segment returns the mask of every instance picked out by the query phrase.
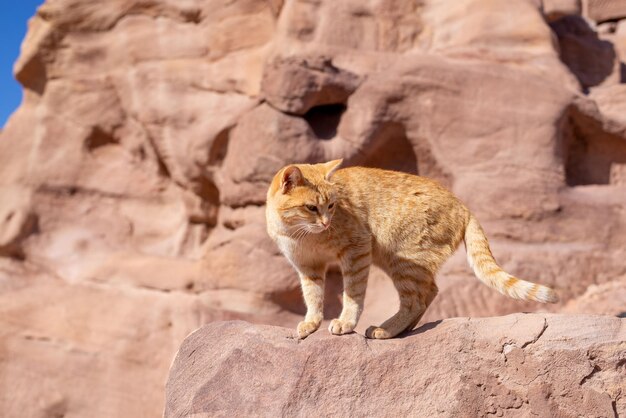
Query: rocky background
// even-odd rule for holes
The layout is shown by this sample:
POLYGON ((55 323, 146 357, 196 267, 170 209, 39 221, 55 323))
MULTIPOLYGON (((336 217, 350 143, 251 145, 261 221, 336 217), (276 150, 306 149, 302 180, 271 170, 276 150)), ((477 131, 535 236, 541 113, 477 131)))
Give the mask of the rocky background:
MULTIPOLYGON (((526 311, 626 315, 626 1, 617 0, 416 0, 412 1, 230 0, 47 0, 33 17, 14 71, 24 90, 24 100, 0 133, 0 412, 6 417, 160 417, 165 403, 164 386, 171 361, 185 336, 203 324, 227 318, 294 327, 304 310, 296 277, 265 233, 263 198, 269 181, 277 169, 290 162, 318 162, 341 157, 348 163, 402 170, 436 178, 459 195, 483 223, 496 258, 510 273, 557 288, 563 302, 549 307, 508 299, 480 284, 471 274, 462 249, 447 263, 439 277, 440 294, 423 321, 460 316, 484 317, 526 311)), ((387 279, 373 272, 360 329, 384 319, 395 310, 396 295, 387 279)), ((340 276, 336 270, 330 273, 327 300, 329 319, 339 311, 340 276)), ((625 390, 606 391, 612 410, 626 412, 625 390)), ((597 321, 598 339, 616 326, 623 330, 625 320, 597 321)), ((507 317, 484 322, 498 329, 508 326, 507 317)), ((445 346, 456 336, 443 333, 432 341, 445 346)), ((207 347, 221 335, 207 331, 207 347)), ((611 368, 625 367, 619 356, 611 368)))

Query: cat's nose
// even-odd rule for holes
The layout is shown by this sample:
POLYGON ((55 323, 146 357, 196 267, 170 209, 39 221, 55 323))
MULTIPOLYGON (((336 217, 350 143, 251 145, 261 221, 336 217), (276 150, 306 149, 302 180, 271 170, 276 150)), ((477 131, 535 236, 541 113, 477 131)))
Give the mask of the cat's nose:
POLYGON ((322 225, 325 227, 323 228, 328 228, 330 224, 330 220, 322 220, 322 225))

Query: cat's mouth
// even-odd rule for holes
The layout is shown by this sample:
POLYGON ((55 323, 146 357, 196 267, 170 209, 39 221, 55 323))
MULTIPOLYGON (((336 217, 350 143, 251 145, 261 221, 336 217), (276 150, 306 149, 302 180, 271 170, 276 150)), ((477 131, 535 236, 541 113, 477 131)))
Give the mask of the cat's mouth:
POLYGON ((312 229, 312 232, 315 233, 320 233, 325 231, 329 229, 330 227, 330 223, 326 225, 314 225, 312 229))

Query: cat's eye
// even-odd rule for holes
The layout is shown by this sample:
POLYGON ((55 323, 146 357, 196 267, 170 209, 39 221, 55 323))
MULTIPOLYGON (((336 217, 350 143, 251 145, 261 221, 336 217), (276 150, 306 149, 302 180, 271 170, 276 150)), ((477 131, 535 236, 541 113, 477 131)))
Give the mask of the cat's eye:
POLYGON ((309 211, 313 212, 317 212, 318 210, 317 206, 313 205, 306 205, 306 207, 309 211))
POLYGON ((328 206, 329 209, 332 209, 334 207, 335 203, 333 202, 334 203, 330 203, 328 206))

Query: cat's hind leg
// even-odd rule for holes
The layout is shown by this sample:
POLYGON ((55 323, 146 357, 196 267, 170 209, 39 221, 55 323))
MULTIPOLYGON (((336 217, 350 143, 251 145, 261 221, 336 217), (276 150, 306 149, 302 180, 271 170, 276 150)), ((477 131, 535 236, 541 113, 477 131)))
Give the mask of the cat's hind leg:
POLYGON ((416 318, 414 322, 409 325, 406 329, 408 331, 412 330, 421 320, 425 312, 431 304, 438 293, 438 288, 434 281, 432 281, 429 288, 425 288, 425 303, 426 307, 425 308, 420 315, 416 318))
POLYGON ((406 330, 412 329, 420 320, 428 307, 434 299, 438 291, 437 287, 434 281, 434 277, 424 269, 419 268, 400 272, 396 272, 391 275, 395 287, 399 294, 400 304, 398 312, 378 327, 370 326, 366 331, 367 338, 382 339, 392 338, 406 330))

